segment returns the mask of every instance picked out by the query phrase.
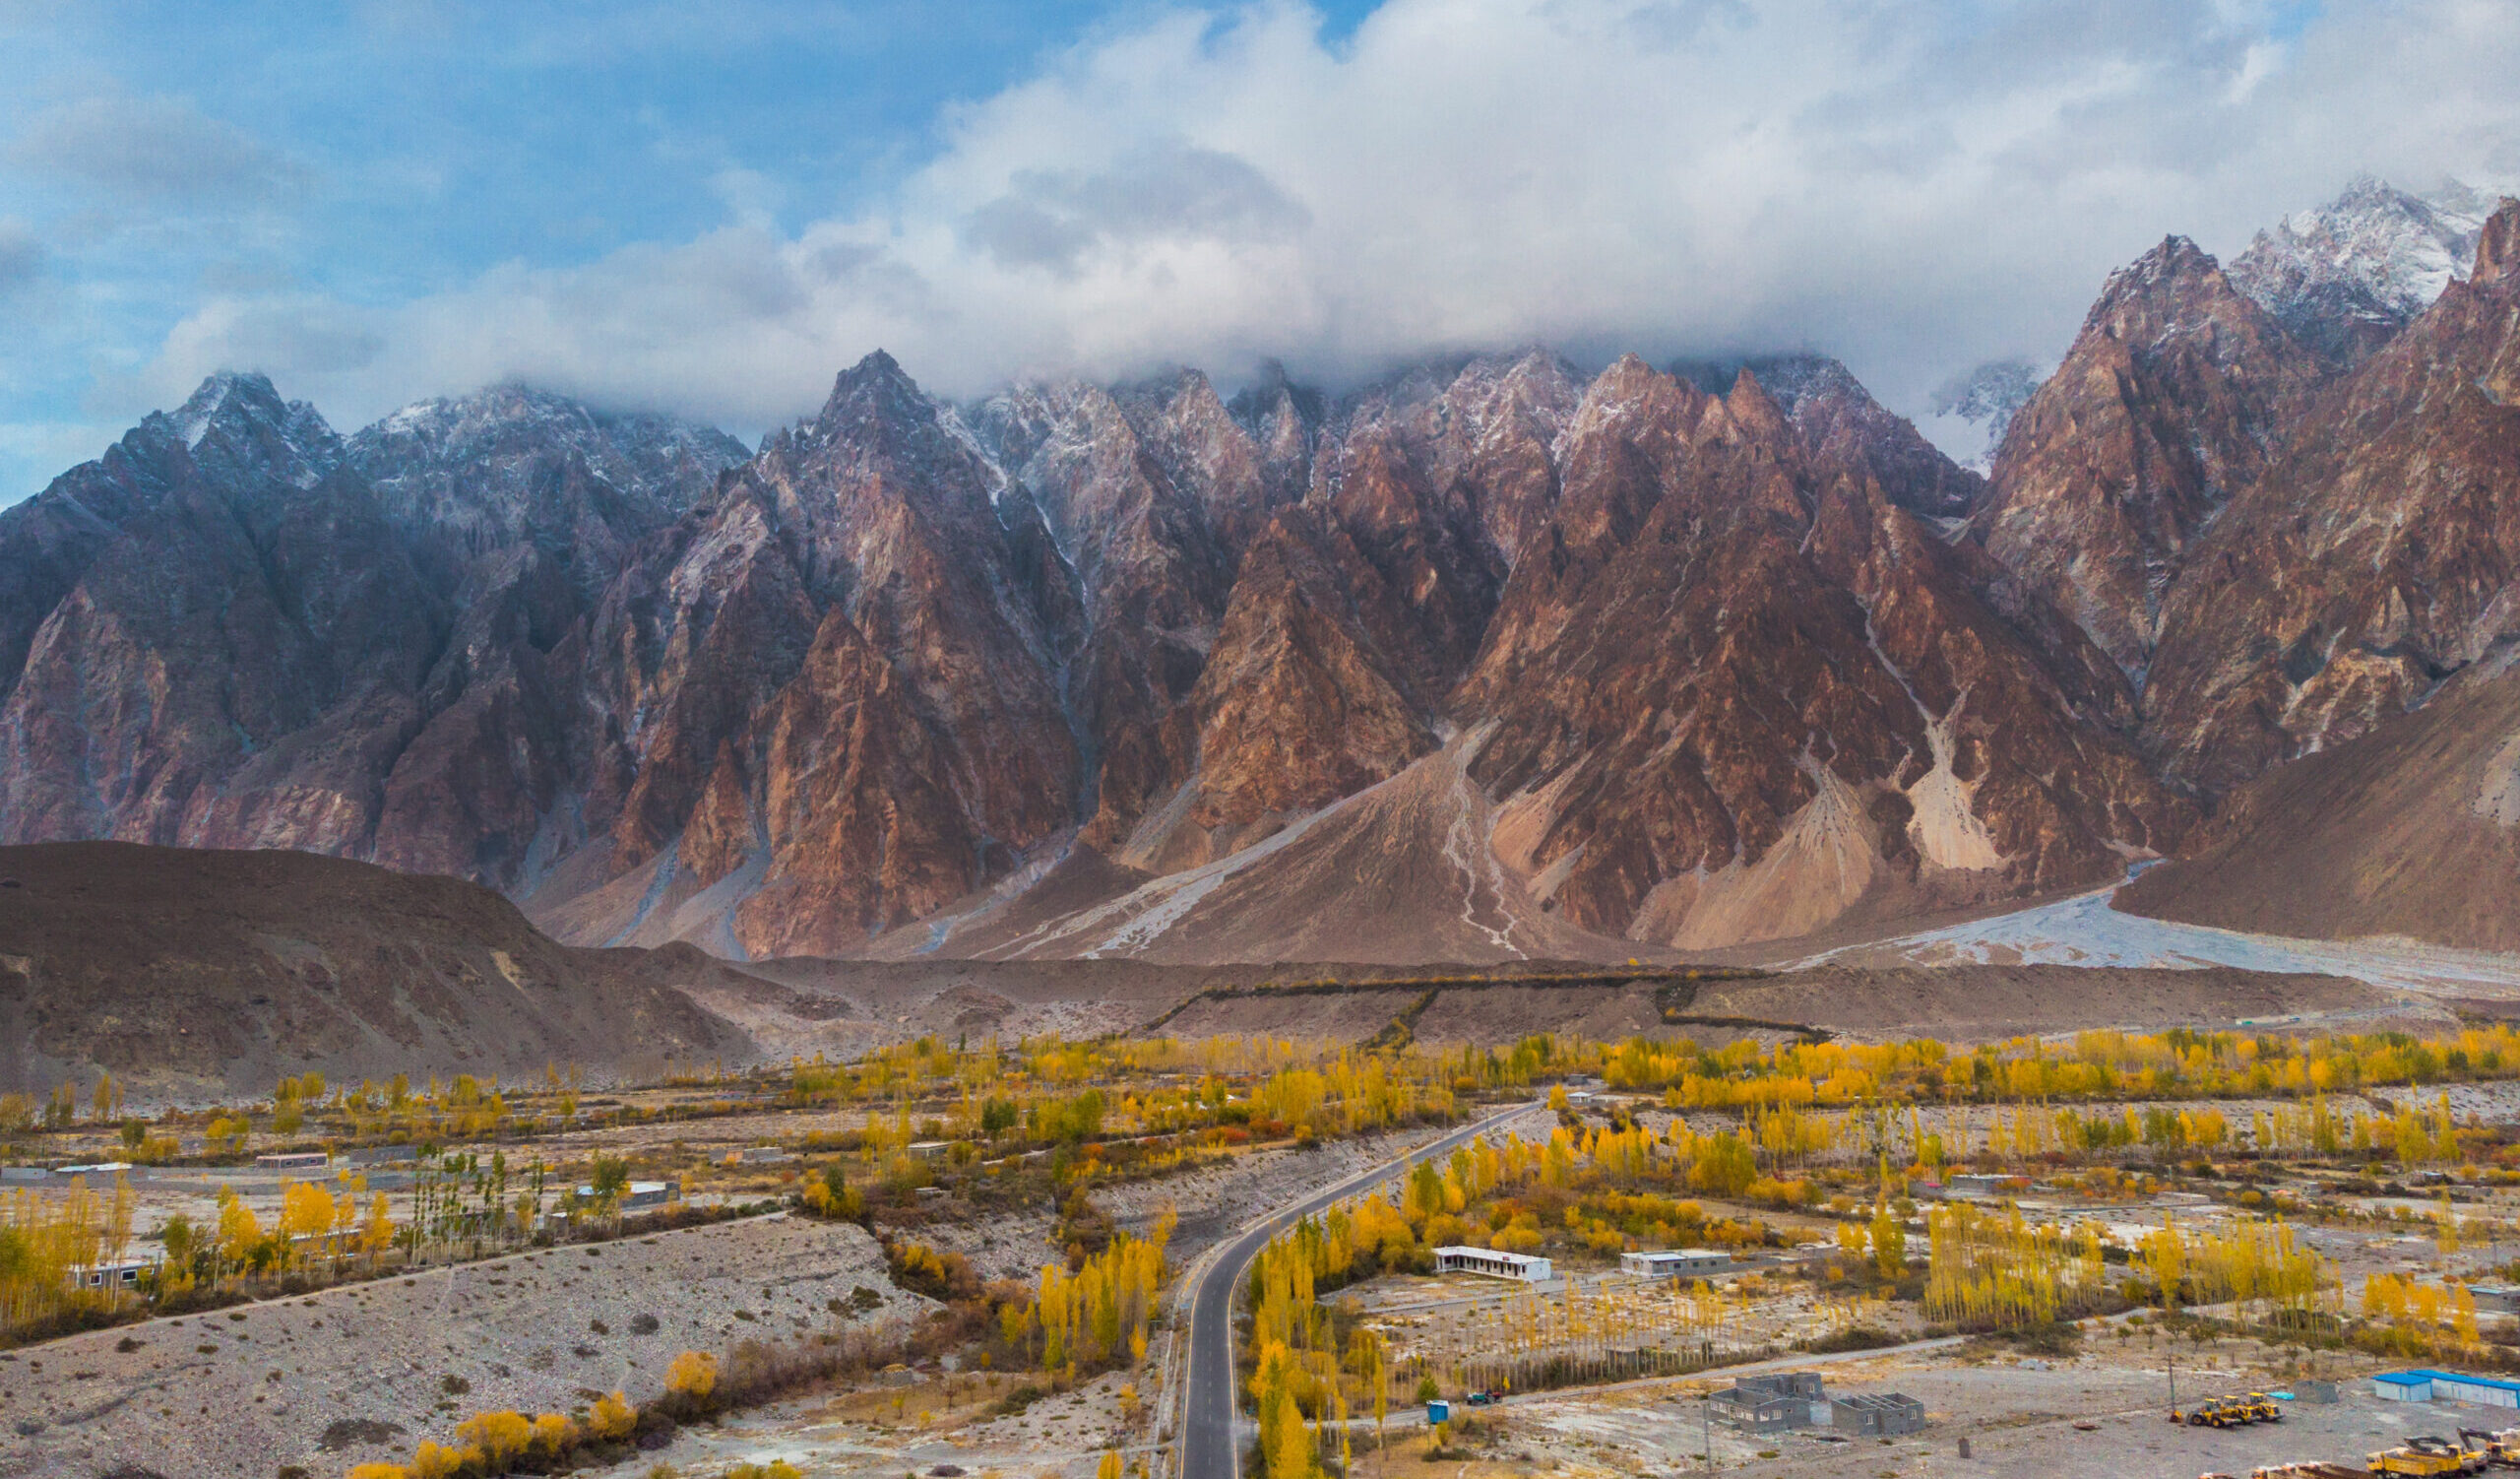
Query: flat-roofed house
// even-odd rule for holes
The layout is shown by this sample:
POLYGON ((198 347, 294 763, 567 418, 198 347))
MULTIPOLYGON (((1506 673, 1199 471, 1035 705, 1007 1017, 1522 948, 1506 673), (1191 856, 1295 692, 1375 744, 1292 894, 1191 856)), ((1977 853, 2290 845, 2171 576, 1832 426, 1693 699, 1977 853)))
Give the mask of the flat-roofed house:
POLYGON ((1435 1250, 1438 1273, 1464 1272, 1533 1283, 1545 1281, 1552 1277, 1551 1261, 1545 1257, 1467 1246, 1447 1246, 1435 1250))
POLYGON ((1720 1250, 1687 1249, 1623 1253, 1620 1259, 1623 1271, 1634 1275, 1654 1277, 1693 1277, 1729 1269, 1732 1264, 1731 1254, 1720 1250))

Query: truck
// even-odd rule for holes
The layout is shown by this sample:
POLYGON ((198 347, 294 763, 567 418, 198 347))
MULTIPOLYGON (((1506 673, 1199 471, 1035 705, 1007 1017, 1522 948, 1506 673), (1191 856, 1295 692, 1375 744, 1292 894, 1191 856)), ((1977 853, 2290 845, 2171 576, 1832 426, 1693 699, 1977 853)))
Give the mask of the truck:
POLYGON ((2490 1461, 2486 1450, 2434 1436, 2410 1438, 2403 1445, 2368 1455, 2368 1471, 2375 1475, 2421 1476, 2464 1475, 2482 1472, 2490 1461))

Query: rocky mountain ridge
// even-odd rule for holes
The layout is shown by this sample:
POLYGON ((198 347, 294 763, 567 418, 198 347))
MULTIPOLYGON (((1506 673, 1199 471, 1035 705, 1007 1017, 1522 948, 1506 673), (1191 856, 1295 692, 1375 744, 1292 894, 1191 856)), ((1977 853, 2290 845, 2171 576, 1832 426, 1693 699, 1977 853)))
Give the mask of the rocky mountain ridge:
POLYGON ((1336 399, 1272 378, 1230 399, 1188 369, 1130 384, 1022 383, 969 408, 936 401, 880 352, 839 376, 821 413, 747 451, 719 433, 512 387, 408 409, 346 440, 256 376, 223 376, 0 520, 0 842, 77 837, 318 851, 488 882, 571 943, 688 941, 732 959, 788 954, 1134 954, 1156 959, 1580 957, 1697 951, 2094 883, 2177 845, 2218 797, 2271 765, 2380 724, 2499 635, 2499 510, 2520 487, 2500 420, 2507 225, 2493 219, 2476 270, 2356 366, 2344 364, 2175 236, 2110 279, 2061 366, 2011 418, 1988 479, 1955 466, 1832 360, 1804 354, 1658 370, 1630 356, 1591 376, 1544 349, 1430 363, 1336 399), (2430 511, 2377 555, 2387 591, 2360 574, 2394 485, 2430 511), (2332 505, 2333 536, 2305 537, 2287 511, 2332 505))
POLYGON ((2231 282, 2304 344, 2338 366, 2351 369, 2440 297, 2450 283, 2467 277, 2483 224, 2495 208, 2494 197, 2452 182, 2419 196, 2364 175, 2325 206, 2294 214, 2258 235, 2230 266, 2231 282))

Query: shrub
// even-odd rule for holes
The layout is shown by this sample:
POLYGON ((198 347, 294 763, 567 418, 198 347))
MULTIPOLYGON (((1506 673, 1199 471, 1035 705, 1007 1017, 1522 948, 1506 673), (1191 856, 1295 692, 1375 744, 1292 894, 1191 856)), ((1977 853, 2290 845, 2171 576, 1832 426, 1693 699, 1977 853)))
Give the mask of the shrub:
POLYGON ((887 1250, 895 1284, 946 1303, 974 1298, 980 1292, 980 1282, 965 1257, 957 1252, 940 1253, 918 1243, 897 1243, 887 1250))
POLYGON ((501 1472, 525 1455, 534 1437, 534 1423, 522 1414, 511 1411, 479 1413, 457 1428, 458 1442, 477 1451, 492 1474, 501 1472))
POLYGON ((628 1402, 624 1393, 617 1391, 598 1400, 591 1410, 587 1423, 589 1431, 596 1439, 607 1441, 627 1437, 635 1430, 638 1410, 628 1402))
POLYGON ((686 1350, 677 1355, 669 1365, 665 1383, 667 1393, 695 1404, 705 1403, 716 1389, 719 1374, 719 1359, 712 1353, 686 1350))

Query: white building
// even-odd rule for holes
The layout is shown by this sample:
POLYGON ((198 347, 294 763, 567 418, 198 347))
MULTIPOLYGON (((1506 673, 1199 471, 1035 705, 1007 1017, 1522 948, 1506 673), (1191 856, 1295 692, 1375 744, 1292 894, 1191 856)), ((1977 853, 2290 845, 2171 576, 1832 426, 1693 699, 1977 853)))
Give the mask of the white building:
POLYGON ((1437 1273, 1465 1272, 1534 1283, 1545 1281, 1552 1277, 1551 1260, 1543 1257, 1474 1247, 1449 1246, 1436 1249, 1437 1273))
MULTIPOLYGON (((624 1211, 660 1206, 679 1199, 679 1183, 632 1181, 625 1188, 617 1204, 624 1211)), ((581 1200, 593 1201, 598 1194, 592 1184, 581 1184, 576 1190, 581 1200)))
POLYGON ((155 1260, 141 1259, 127 1259, 119 1262, 99 1264, 73 1270, 68 1279, 73 1286, 91 1289, 129 1290, 138 1288, 142 1275, 155 1266, 155 1260))
POLYGON ((1622 1270, 1633 1275, 1653 1277, 1692 1277, 1729 1269, 1732 1263, 1731 1254, 1721 1250, 1688 1249, 1678 1250, 1632 1252, 1621 1254, 1622 1270))

